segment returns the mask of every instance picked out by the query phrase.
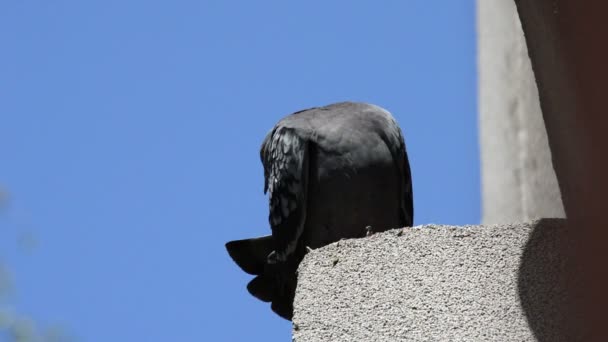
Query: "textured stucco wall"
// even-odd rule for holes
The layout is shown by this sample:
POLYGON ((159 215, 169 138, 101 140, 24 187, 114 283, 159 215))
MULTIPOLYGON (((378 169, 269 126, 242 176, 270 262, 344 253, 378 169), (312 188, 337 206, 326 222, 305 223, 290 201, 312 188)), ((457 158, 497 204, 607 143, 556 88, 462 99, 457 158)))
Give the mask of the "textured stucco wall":
POLYGON ((480 142, 481 153, 483 224, 499 223, 518 222, 544 217, 565 217, 558 184, 552 164, 543 117, 541 112, 536 85, 521 26, 513 0, 477 0, 479 112, 480 142))
POLYGON ((565 297, 562 286, 564 262, 559 246, 563 241, 564 220, 553 219, 519 224, 457 227, 432 225, 392 230, 360 239, 344 240, 310 252, 300 265, 294 306, 293 331, 294 340, 299 342, 334 341, 558 341, 576 340, 562 335, 567 323, 563 308, 565 297))

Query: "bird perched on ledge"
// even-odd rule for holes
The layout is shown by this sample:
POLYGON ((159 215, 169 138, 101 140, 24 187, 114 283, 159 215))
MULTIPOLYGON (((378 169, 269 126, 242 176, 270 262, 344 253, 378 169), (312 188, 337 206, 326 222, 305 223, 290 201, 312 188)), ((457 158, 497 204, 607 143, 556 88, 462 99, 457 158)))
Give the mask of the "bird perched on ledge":
POLYGON ((411 174, 404 141, 400 128, 389 112, 377 106, 363 103, 343 102, 293 113, 280 120, 264 139, 261 148, 261 158, 264 168, 264 192, 269 194, 269 219, 272 235, 228 242, 226 247, 230 256, 243 271, 256 276, 247 286, 250 293, 260 300, 271 303, 272 310, 289 321, 293 314, 293 301, 297 279, 297 267, 309 248, 315 249, 342 239, 364 237, 372 231, 377 232, 399 227, 413 226, 413 206, 411 174))

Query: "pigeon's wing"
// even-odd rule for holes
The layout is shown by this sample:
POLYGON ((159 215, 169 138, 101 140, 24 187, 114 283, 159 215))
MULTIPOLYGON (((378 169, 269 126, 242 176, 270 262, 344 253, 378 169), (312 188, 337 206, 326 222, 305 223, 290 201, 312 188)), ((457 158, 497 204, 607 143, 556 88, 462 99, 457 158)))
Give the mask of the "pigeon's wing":
POLYGON ((295 251, 298 240, 302 233, 306 218, 306 212, 308 177, 309 142, 298 134, 295 128, 282 126, 278 124, 266 137, 261 147, 261 158, 264 166, 265 184, 264 191, 269 193, 269 220, 275 245, 275 254, 269 258, 270 263, 274 257, 280 261, 285 261, 287 257, 295 251))
POLYGON ((391 114, 381 109, 388 116, 388 120, 384 126, 380 129, 381 135, 389 149, 399 175, 400 212, 399 214, 401 226, 412 226, 414 218, 413 197, 413 190, 411 176, 411 171, 408 159, 405 143, 402 132, 394 118, 391 114))
POLYGON ((401 145, 398 159, 401 183, 401 189, 402 199, 401 206, 402 224, 408 227, 413 225, 414 219, 413 194, 413 190, 410 167, 403 137, 400 137, 401 145))

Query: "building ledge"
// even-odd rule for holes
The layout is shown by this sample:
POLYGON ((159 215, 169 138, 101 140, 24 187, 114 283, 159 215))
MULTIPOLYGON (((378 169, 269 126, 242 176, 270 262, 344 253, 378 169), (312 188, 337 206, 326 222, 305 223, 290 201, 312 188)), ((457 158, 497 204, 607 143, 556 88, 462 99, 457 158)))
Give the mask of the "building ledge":
POLYGON ((479 226, 455 226, 429 225, 392 230, 360 239, 344 240, 310 252, 301 263, 298 273, 298 285, 294 302, 293 337, 297 342, 326 341, 486 341, 490 340, 511 341, 564 341, 566 323, 564 283, 565 259, 559 248, 565 232, 565 219, 545 219, 527 223, 479 226))

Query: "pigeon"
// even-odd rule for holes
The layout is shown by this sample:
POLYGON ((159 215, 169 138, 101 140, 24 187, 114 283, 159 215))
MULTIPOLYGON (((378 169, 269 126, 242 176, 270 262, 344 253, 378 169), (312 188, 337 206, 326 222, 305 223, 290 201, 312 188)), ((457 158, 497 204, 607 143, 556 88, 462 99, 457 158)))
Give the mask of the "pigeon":
POLYGON ((410 168, 402 132, 394 118, 387 110, 372 104, 352 102, 342 102, 296 112, 281 119, 266 136, 262 144, 260 154, 264 170, 264 192, 268 194, 271 235, 227 242, 226 248, 233 261, 245 272, 256 276, 247 286, 249 293, 262 301, 271 303, 271 310, 290 321, 293 316, 293 303, 297 282, 297 268, 307 252, 343 239, 366 237, 374 233, 413 225, 413 193, 410 168))

